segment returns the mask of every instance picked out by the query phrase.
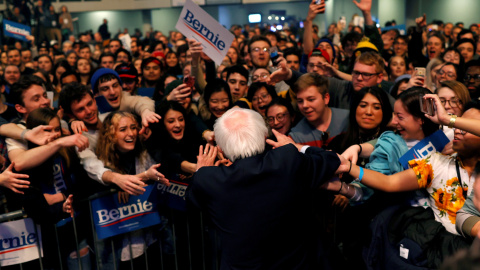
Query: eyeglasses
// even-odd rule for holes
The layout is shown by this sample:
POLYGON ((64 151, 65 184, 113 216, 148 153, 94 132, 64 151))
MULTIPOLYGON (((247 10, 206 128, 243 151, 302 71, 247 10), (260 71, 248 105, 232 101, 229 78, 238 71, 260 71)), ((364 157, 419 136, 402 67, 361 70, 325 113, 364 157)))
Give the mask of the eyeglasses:
POLYGON ((253 52, 257 52, 257 53, 261 51, 266 52, 267 52, 270 50, 266 47, 263 48, 257 47, 253 48, 252 49, 253 52))
POLYGON ((446 72, 441 69, 437 71, 438 76, 439 75, 444 75, 445 73, 445 76, 449 78, 454 79, 456 78, 456 74, 452 72, 446 72))
POLYGON ((461 133, 459 134, 465 135, 467 132, 463 130, 456 128, 455 127, 454 131, 458 131, 457 130, 461 133))
POLYGON ((459 108, 461 104, 462 106, 462 101, 457 99, 445 100, 447 99, 440 99, 442 105, 445 107, 446 103, 448 102, 451 108, 459 108))
POLYGON ((378 73, 368 73, 356 71, 355 70, 352 72, 352 76, 355 77, 357 77, 361 75, 363 79, 367 80, 371 78, 372 76, 380 74, 378 73))
POLYGON ((268 96, 269 98, 270 94, 266 93, 263 93, 265 94, 261 94, 260 96, 255 96, 252 98, 252 102, 258 102, 260 100, 265 101, 268 96))
POLYGON ((311 68, 317 67, 319 69, 323 69, 323 65, 322 64, 318 64, 316 65, 312 63, 310 63, 309 62, 308 67, 311 68))
POLYGON ((265 79, 268 78, 269 74, 265 73, 266 74, 254 75, 252 78, 253 82, 255 82, 261 79, 265 79))
POLYGON ((473 75, 467 74, 466 76, 465 74, 464 80, 467 81, 471 81, 469 80, 473 79, 478 82, 479 80, 480 82, 480 74, 477 74, 473 75))
POLYGON ((283 122, 285 119, 286 113, 280 113, 275 116, 276 117, 271 116, 267 118, 267 121, 269 125, 273 125, 275 119, 279 122, 283 122))

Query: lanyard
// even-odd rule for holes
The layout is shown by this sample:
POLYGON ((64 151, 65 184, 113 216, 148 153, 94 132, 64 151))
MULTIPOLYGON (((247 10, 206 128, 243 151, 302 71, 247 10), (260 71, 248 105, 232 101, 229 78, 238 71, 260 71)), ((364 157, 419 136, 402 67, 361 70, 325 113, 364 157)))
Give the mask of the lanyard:
POLYGON ((466 201, 467 196, 467 192, 464 189, 463 184, 461 178, 459 167, 459 165, 458 158, 456 158, 455 164, 456 162, 456 167, 457 177, 460 183, 460 184, 462 191, 463 196, 466 201))

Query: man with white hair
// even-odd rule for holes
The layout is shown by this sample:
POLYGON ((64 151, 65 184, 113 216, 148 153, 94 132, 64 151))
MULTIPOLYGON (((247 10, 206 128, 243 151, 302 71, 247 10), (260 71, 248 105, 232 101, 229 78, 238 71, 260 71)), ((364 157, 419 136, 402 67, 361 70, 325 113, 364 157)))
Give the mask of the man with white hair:
MULTIPOLYGON (((247 109, 233 108, 218 119, 214 126, 215 137, 218 146, 225 156, 233 162, 230 166, 212 166, 217 152, 217 148, 206 145, 205 152, 201 146, 194 178, 187 191, 187 197, 192 203, 210 214, 220 236, 222 252, 221 265, 220 269, 317 269, 320 263, 318 259, 320 244, 316 223, 312 215, 311 192, 327 181, 337 172, 348 171, 349 165, 342 157, 342 162, 334 152, 325 151, 320 148, 297 145, 289 138, 274 131, 278 142, 268 141, 275 149, 265 152, 265 139, 268 134, 264 119, 257 112, 247 109)), ((321 264, 325 264, 328 256, 323 256, 321 264)))

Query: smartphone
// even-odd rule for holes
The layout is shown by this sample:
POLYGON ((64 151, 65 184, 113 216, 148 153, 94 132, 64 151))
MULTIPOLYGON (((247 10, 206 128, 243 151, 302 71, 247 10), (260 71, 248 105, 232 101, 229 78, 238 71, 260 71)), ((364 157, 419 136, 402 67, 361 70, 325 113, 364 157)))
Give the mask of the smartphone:
POLYGON ((276 62, 280 56, 278 52, 278 51, 277 47, 271 47, 270 50, 270 58, 273 64, 276 64, 276 62))
POLYGON ((421 77, 420 79, 421 79, 423 85, 425 83, 426 69, 427 68, 419 67, 415 67, 415 72, 416 76, 421 77))
POLYGON ((188 87, 193 88, 195 83, 195 77, 193 76, 185 76, 183 82, 184 80, 185 85, 186 83, 188 87))
POLYGON ((420 108, 422 112, 428 115, 433 116, 435 112, 434 102, 433 99, 430 98, 428 99, 421 98, 420 101, 420 108))

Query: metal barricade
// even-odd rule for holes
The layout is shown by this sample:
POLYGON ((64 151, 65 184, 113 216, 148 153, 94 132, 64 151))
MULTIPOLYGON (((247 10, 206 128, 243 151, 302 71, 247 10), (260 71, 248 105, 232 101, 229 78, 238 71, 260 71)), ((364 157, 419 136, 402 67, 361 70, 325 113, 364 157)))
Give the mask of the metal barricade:
MULTIPOLYGON (((106 196, 110 196, 118 191, 114 189, 99 193, 85 199, 84 203, 88 203, 90 211, 89 218, 92 233, 88 235, 87 243, 89 247, 89 254, 93 257, 90 265, 82 263, 82 257, 80 253, 82 239, 79 238, 79 233, 87 230, 79 221, 75 214, 71 221, 72 230, 67 233, 74 240, 66 239, 75 246, 74 250, 70 255, 74 254, 74 269, 121 269, 143 269, 159 269, 172 270, 195 269, 210 270, 219 268, 217 237, 214 231, 203 214, 198 211, 188 211, 184 212, 166 207, 162 208, 160 213, 162 220, 161 224, 142 229, 134 235, 127 233, 114 236, 104 239, 98 238, 93 221, 93 212, 91 206, 92 200, 106 196), (142 240, 146 243, 140 256, 134 258, 134 254, 138 253, 134 243, 139 235, 143 236, 142 240), (122 249, 128 248, 130 257, 126 261, 122 261, 120 251, 122 249), (149 242, 151 234, 155 236, 153 244, 149 242), (106 262, 105 258, 110 258, 106 262)), ((28 262, 5 267, 0 264, 0 269, 45 269, 45 263, 39 245, 38 249, 39 259, 28 262)), ((22 210, 0 215, 0 223, 29 218, 22 210)), ((57 264, 59 269, 73 269, 67 266, 66 247, 59 245, 55 248, 59 260, 57 264)), ((65 225, 58 223, 54 225, 56 243, 65 242, 65 233, 59 233, 59 228, 65 225)), ((43 238, 43 242, 52 240, 43 238)))

